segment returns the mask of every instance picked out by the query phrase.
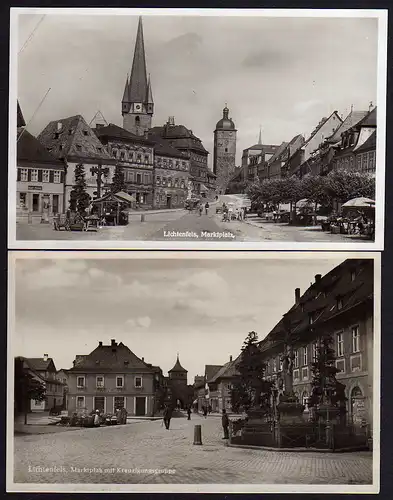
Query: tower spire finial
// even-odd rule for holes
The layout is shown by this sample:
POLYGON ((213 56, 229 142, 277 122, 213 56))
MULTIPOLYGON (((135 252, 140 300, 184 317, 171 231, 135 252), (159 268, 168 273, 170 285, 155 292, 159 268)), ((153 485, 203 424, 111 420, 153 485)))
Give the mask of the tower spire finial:
POLYGON ((261 125, 260 124, 259 131, 259 135, 258 144, 261 145, 262 145, 261 129, 261 125))

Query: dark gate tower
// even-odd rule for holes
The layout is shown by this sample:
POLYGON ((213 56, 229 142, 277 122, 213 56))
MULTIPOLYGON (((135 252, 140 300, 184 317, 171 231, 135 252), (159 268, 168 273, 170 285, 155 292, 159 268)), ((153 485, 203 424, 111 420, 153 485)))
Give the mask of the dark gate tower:
POLYGON ((154 105, 151 87, 150 77, 147 76, 145 51, 143 33, 142 17, 139 18, 137 33, 135 45, 133 61, 130 77, 127 76, 122 102, 123 128, 136 135, 143 136, 151 127, 154 110, 154 105))
POLYGON ((214 132, 214 148, 213 171, 217 177, 217 192, 224 195, 229 181, 235 170, 236 162, 236 135, 237 131, 234 122, 229 116, 229 110, 227 105, 224 106, 222 119, 217 122, 215 131, 214 132))

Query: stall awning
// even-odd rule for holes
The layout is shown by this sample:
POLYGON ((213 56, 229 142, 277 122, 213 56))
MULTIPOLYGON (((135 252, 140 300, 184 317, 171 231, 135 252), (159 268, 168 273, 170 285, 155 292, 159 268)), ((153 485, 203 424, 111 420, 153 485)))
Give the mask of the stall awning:
POLYGON ((136 201, 134 197, 122 191, 121 191, 117 193, 108 193, 102 197, 92 201, 93 204, 97 203, 108 202, 114 201, 112 202, 115 202, 127 203, 131 204, 136 201))

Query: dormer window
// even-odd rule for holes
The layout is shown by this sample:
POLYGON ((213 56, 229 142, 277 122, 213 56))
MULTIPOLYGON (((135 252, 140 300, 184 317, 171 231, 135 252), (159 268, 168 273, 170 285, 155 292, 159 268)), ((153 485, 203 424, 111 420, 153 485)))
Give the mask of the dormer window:
POLYGON ((88 136, 89 135, 87 130, 83 130, 83 134, 84 136, 88 136))
POLYGON ((81 151, 82 149, 81 145, 76 145, 76 147, 77 151, 81 151))

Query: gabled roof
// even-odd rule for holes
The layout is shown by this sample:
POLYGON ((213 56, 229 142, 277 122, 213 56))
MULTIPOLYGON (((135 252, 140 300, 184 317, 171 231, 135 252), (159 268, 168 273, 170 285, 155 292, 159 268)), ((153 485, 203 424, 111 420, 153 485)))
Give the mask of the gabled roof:
POLYGON ((73 367, 68 372, 86 372, 105 373, 117 371, 118 372, 126 372, 153 373, 154 369, 135 355, 127 346, 121 342, 108 345, 101 345, 102 343, 88 355, 77 356, 73 367))
POLYGON ((20 107, 19 102, 18 100, 17 103, 17 128, 26 126, 26 123, 20 107))
POLYGON ((38 372, 43 371, 56 371, 56 369, 52 358, 48 358, 46 361, 42 358, 23 358, 31 370, 38 372))
POLYGON ((48 151, 41 143, 38 139, 25 129, 24 129, 18 134, 17 147, 17 162, 24 161, 32 162, 37 164, 44 163, 59 169, 64 169, 64 164, 50 153, 48 151))
POLYGON ((212 379, 215 374, 222 368, 222 365, 205 365, 205 380, 208 382, 212 379))
POLYGON ((376 127, 377 125, 377 107, 375 107, 357 124, 361 127, 376 127))
POLYGON ((157 142, 162 144, 164 142, 180 150, 185 149, 192 149, 207 154, 209 153, 204 147, 201 140, 196 136, 188 128, 183 125, 169 125, 167 124, 163 126, 151 128, 148 133, 148 137, 157 142))
POLYGON ((374 278, 373 263, 372 259, 347 259, 342 263, 310 286, 301 297, 298 304, 294 304, 264 339, 260 343, 262 351, 268 349, 274 344, 283 343, 289 328, 293 336, 300 336, 308 331, 311 327, 315 329, 339 315, 345 313, 354 306, 363 304, 372 299, 374 291, 373 286, 374 278), (342 299, 342 308, 338 309, 338 298, 342 299), (352 281, 352 271, 356 272, 356 279, 352 281), (314 316, 313 321, 310 325, 310 315, 314 316))
POLYGON ((123 128, 111 123, 106 126, 99 126, 93 129, 92 129, 98 138, 112 138, 116 139, 127 140, 130 142, 138 143, 148 145, 153 145, 154 143, 143 137, 132 133, 123 128))
POLYGON ((334 143, 340 141, 342 133, 351 128, 360 122, 368 113, 367 111, 351 111, 342 123, 336 130, 328 139, 328 141, 334 143))
POLYGON ((281 144, 276 150, 272 157, 268 160, 268 164, 270 164, 277 160, 279 157, 285 150, 288 145, 288 143, 286 142, 282 142, 281 144))
POLYGON ((187 370, 182 367, 179 360, 179 356, 177 356, 177 358, 176 362, 174 366, 171 370, 168 371, 168 373, 175 372, 180 372, 187 373, 187 370))
POLYGON ((239 355, 235 360, 231 361, 228 362, 219 369, 215 374, 210 381, 211 382, 217 382, 221 379, 226 378, 231 378, 236 376, 240 374, 239 373, 236 368, 236 365, 239 361, 241 355, 239 355))
POLYGON ((376 131, 377 130, 373 131, 369 138, 360 146, 356 149, 356 153, 365 151, 374 150, 376 149, 376 131))
POLYGON ((114 160, 81 115, 77 115, 70 117, 51 121, 38 136, 39 141, 50 150, 52 154, 58 158, 68 158, 72 157, 84 159, 85 158, 94 160, 99 159, 114 162, 114 160))

